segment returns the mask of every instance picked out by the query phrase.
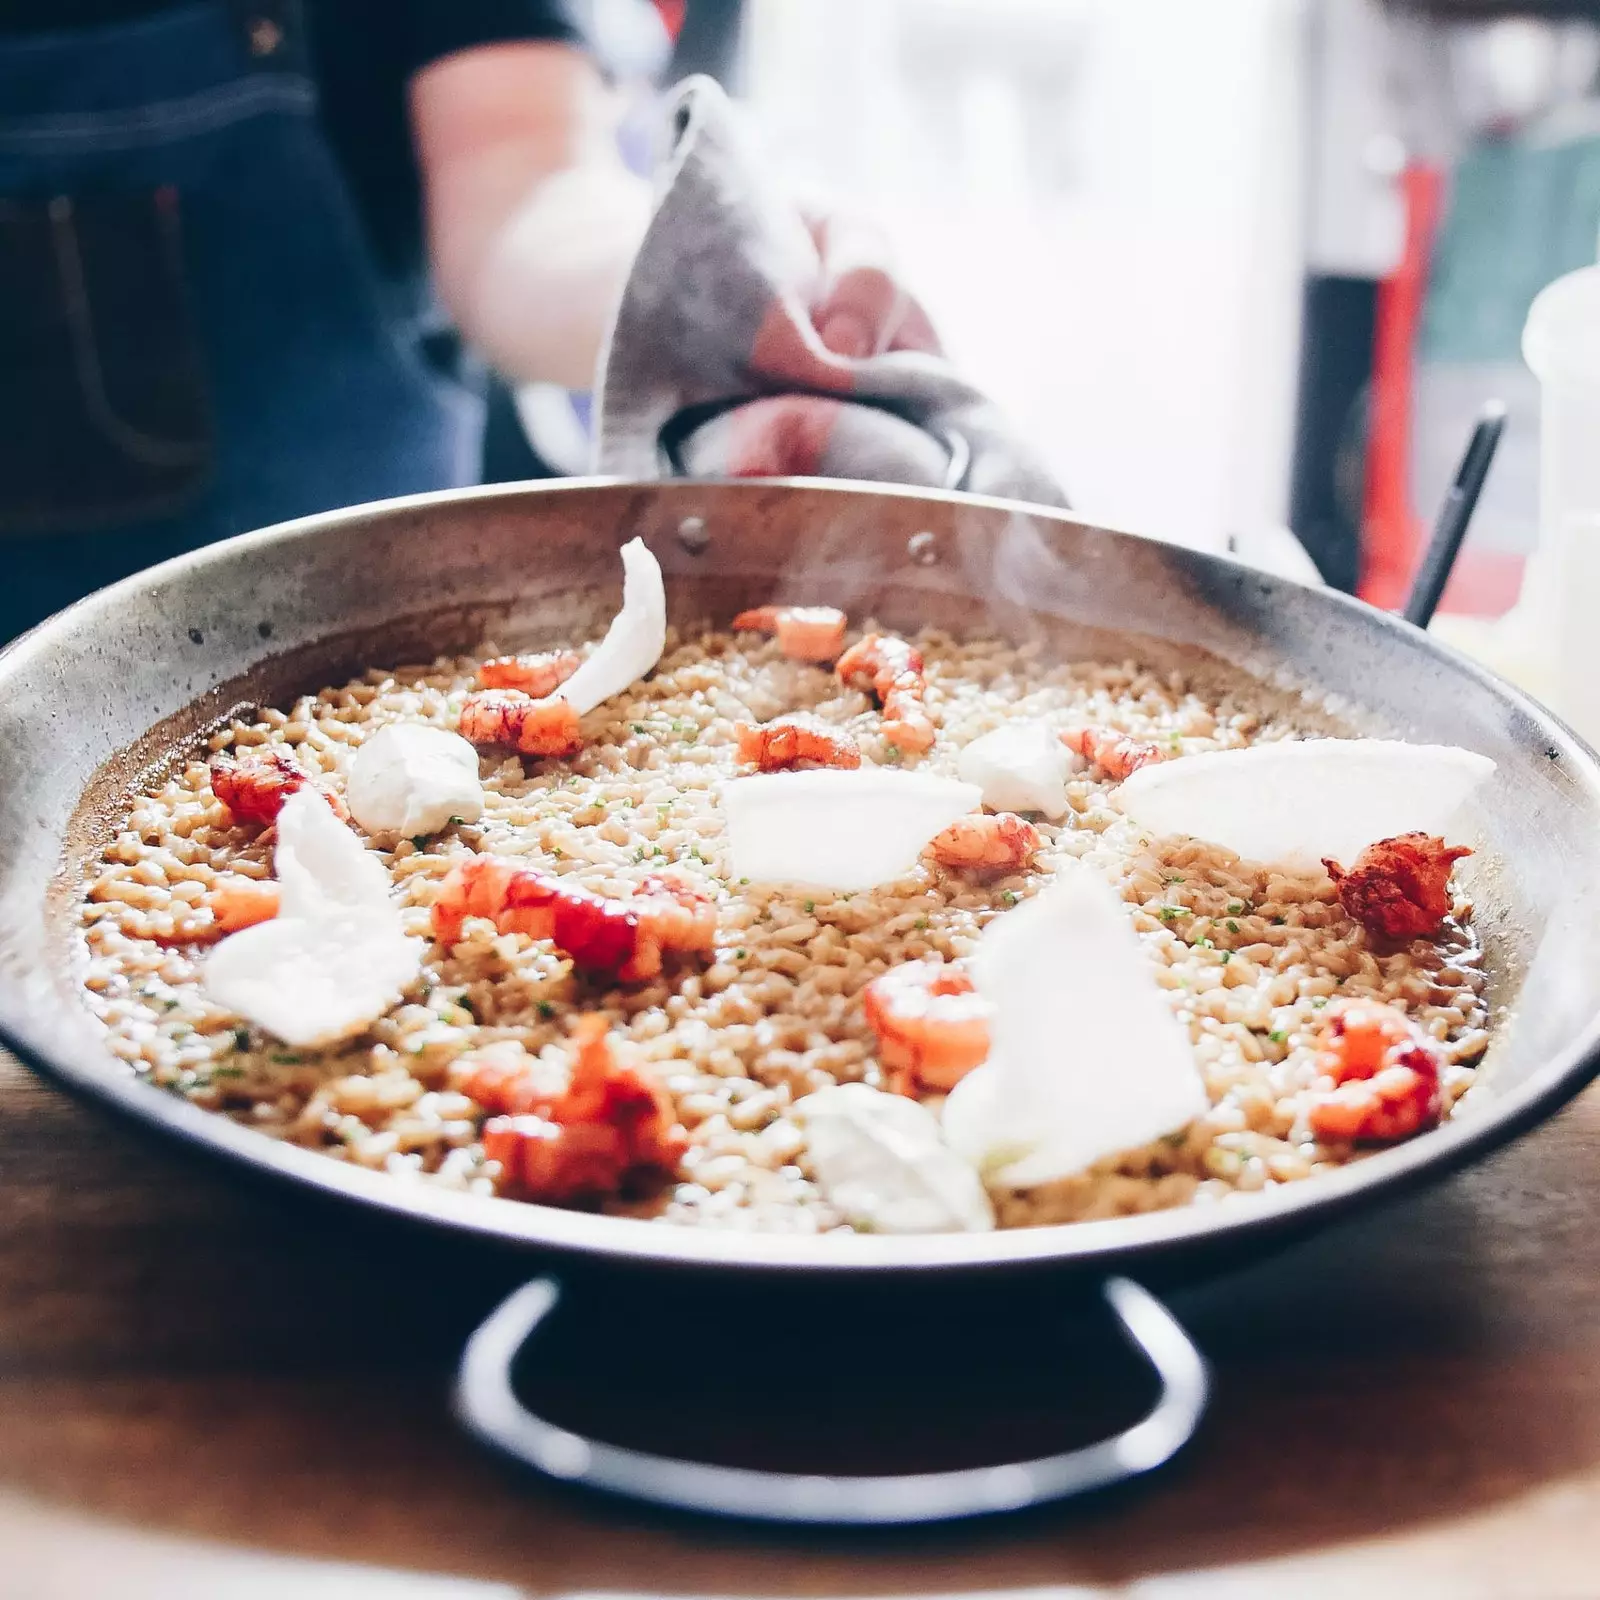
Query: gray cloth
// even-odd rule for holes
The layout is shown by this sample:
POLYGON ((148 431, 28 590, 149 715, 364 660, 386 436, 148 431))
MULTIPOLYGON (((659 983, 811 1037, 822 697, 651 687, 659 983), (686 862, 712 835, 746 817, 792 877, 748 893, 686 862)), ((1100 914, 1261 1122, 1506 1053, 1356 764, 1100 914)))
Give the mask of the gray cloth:
POLYGON ((777 200, 750 148, 735 108, 712 80, 691 77, 671 97, 673 144, 658 175, 659 202, 629 277, 603 362, 595 435, 596 470, 630 478, 804 475, 952 488, 1058 506, 1067 504, 1060 487, 995 406, 937 355, 899 349, 859 361, 832 354, 822 344, 808 313, 821 279, 821 261, 799 212, 777 200))

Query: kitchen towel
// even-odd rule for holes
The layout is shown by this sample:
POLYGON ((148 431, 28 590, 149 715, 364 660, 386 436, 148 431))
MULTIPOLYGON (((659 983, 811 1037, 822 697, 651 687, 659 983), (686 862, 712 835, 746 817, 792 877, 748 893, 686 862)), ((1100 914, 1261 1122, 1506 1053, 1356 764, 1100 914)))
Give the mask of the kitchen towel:
POLYGON ((679 85, 670 99, 672 142, 658 175, 656 209, 626 284, 601 367, 594 446, 597 471, 631 478, 813 476, 949 488, 1055 506, 1067 504, 1063 490, 990 400, 935 353, 897 349, 861 360, 835 355, 823 345, 810 316, 825 287, 821 256, 798 209, 779 195, 755 154, 735 108, 714 81, 696 76, 679 85))

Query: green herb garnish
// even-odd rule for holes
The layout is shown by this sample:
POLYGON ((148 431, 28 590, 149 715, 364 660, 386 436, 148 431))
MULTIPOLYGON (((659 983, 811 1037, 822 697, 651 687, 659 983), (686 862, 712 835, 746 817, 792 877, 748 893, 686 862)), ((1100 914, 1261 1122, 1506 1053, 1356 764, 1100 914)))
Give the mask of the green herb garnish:
POLYGON ((1221 964, 1227 964, 1231 959, 1233 951, 1224 950, 1221 954, 1221 964))
POLYGON ((741 947, 734 952, 734 958, 737 960, 744 960, 747 956, 747 951, 741 947))
POLYGON ((1247 902, 1236 901, 1230 903, 1226 908, 1227 914, 1231 916, 1241 915, 1245 914, 1248 909, 1247 902))
POLYGON ((304 1059, 301 1054, 289 1052, 274 1052, 270 1059, 277 1064, 302 1064, 304 1059))
POLYGON ((419 852, 425 850, 428 842, 428 835, 424 834, 421 834, 412 836, 410 841, 415 849, 419 852))
POLYGON ((919 916, 915 921, 913 926, 915 930, 920 931, 926 930, 929 924, 927 916, 919 916))
POLYGON ((745 886, 749 885, 750 881, 749 877, 741 877, 738 881, 741 886, 745 886))
POLYGON ((1157 910, 1157 915, 1163 922, 1170 923, 1181 917, 1189 914, 1188 908, 1182 906, 1162 905, 1157 910))
POLYGON ((1240 930, 1238 922, 1229 918, 1225 925, 1230 933, 1238 934, 1240 930))
POLYGON ((248 1050, 250 1046, 250 1034, 248 1028, 238 1028, 233 1031, 233 1040, 235 1050, 243 1052, 248 1050))
POLYGON ((1019 897, 1015 891, 1007 889, 1002 891, 1001 898, 1007 906, 1014 906, 1017 904, 1019 897))
POLYGON ((1282 1030, 1273 1030, 1268 1035, 1269 1040, 1276 1044, 1282 1044, 1286 1042, 1288 1035, 1286 1031, 1282 1030))
POLYGON ((553 1004, 547 1001, 540 1000, 537 1008, 540 1016, 545 1019, 552 1018, 555 1014, 555 1008, 553 1004))

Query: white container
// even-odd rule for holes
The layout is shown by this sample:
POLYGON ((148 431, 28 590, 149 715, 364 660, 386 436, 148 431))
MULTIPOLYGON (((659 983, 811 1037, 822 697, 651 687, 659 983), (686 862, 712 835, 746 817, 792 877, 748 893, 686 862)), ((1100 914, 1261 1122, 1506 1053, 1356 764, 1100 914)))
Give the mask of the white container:
POLYGON ((1550 642, 1552 708, 1589 741, 1600 745, 1600 686, 1594 666, 1594 645, 1600 613, 1600 269, 1600 265, 1573 272, 1549 285, 1533 300, 1523 334, 1523 355, 1541 385, 1539 545, 1527 568, 1519 619, 1550 642))

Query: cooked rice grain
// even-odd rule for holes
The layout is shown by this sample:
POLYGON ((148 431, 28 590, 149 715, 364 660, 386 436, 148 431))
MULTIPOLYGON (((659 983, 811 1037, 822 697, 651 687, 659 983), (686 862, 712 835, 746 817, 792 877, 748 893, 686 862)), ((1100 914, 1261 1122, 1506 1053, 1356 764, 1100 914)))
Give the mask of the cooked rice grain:
MULTIPOLYGON (((666 864, 701 879, 719 899, 720 938, 714 957, 633 989, 596 989, 551 948, 474 921, 453 953, 432 948, 418 989, 360 1039, 326 1052, 286 1051, 205 999, 195 951, 169 946, 219 871, 271 874, 259 829, 233 828, 208 787, 210 750, 288 744, 308 770, 339 777, 358 743, 384 722, 419 719, 452 728, 476 664, 467 658, 378 673, 234 723, 133 804, 85 886, 86 992, 116 1054, 149 1079, 268 1134, 391 1174, 492 1194, 497 1170, 481 1154, 479 1108, 449 1086, 449 1066, 464 1052, 511 1040, 562 1070, 565 1029, 576 1010, 602 1009, 672 1096, 692 1141, 680 1182, 608 1204, 609 1211, 678 1223, 813 1232, 843 1225, 806 1176, 803 1134, 788 1113, 802 1095, 833 1082, 879 1080, 873 1040, 858 999, 867 981, 907 958, 967 955, 982 927, 1072 857, 1092 864, 1118 884, 1201 1065, 1213 1108, 1185 1132, 1054 1184, 995 1196, 1002 1226, 1023 1226, 1149 1211, 1297 1181, 1356 1155, 1312 1140, 1305 1123, 1318 1012, 1337 994, 1397 1002, 1454 1053, 1447 1089, 1459 1097, 1487 1038, 1481 962, 1464 904, 1439 941, 1379 956, 1343 912, 1327 879, 1254 866, 1193 841, 1152 844, 1109 806, 1110 787, 1085 775, 1072 781, 1063 825, 1039 824, 1046 841, 1035 870, 993 880, 922 865, 900 882, 855 895, 780 890, 731 881, 723 874, 715 783, 734 772, 734 724, 804 707, 852 732, 871 761, 895 761, 872 704, 826 670, 785 661, 771 642, 750 649, 715 631, 670 642, 654 678, 585 718, 586 749, 571 764, 484 756, 487 808, 480 823, 381 850, 414 931, 423 933, 440 877, 471 850, 518 856, 603 894, 624 895, 666 864)), ((1275 708, 1253 684, 1225 690, 1135 665, 1047 665, 1037 649, 928 634, 921 639, 938 742, 921 769, 951 774, 960 748, 1011 715, 1108 723, 1181 754, 1286 738, 1317 719, 1275 708)))

